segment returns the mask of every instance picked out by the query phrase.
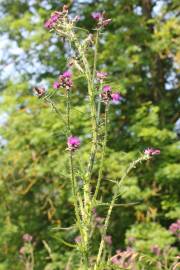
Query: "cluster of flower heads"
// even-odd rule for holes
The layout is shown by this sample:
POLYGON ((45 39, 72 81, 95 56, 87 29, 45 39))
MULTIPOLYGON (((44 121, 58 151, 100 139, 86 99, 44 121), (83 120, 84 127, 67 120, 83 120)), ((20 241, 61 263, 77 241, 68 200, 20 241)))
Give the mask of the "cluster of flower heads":
MULTIPOLYGON (((68 7, 67 5, 64 5, 62 9, 62 11, 56 11, 52 13, 49 19, 45 22, 44 27, 50 30, 51 29, 55 27, 58 22, 62 24, 63 24, 66 19, 68 23, 68 7)), ((97 23, 98 28, 102 28, 107 26, 113 20, 105 18, 105 13, 103 12, 94 12, 90 15, 92 15, 92 17, 97 23)), ((71 23, 77 22, 79 20, 79 16, 76 16, 75 18, 69 21, 71 23)))
POLYGON ((144 150, 144 154, 149 156, 158 155, 160 154, 160 150, 158 149, 148 148, 144 150))
POLYGON ((71 89, 73 85, 72 78, 72 73, 69 71, 65 71, 64 73, 59 76, 58 81, 55 81, 53 85, 54 90, 55 89, 59 89, 61 87, 67 89, 65 90, 69 90, 71 89))
POLYGON ((107 19, 105 16, 105 13, 104 12, 100 13, 102 12, 94 12, 92 13, 92 17, 96 22, 97 20, 97 26, 100 28, 105 27, 112 21, 111 19, 107 19))
MULTIPOLYGON (((110 85, 104 85, 102 91, 102 93, 100 95, 103 102, 107 104, 110 100, 111 101, 115 104, 119 104, 120 100, 122 99, 121 95, 117 92, 112 92, 112 89, 110 85)), ((105 79, 106 79, 108 74, 105 72, 103 72, 97 71, 96 76, 97 81, 101 83, 103 83, 105 79)))
POLYGON ((48 29, 52 29, 56 25, 58 21, 62 19, 66 16, 67 16, 68 12, 68 7, 65 5, 64 4, 62 11, 56 11, 53 13, 52 13, 50 18, 46 21, 44 25, 46 29, 47 28, 48 29))
POLYGON ((178 239, 180 239, 180 219, 178 220, 174 223, 171 224, 169 228, 169 229, 173 234, 177 236, 178 239))
POLYGON ((80 139, 78 137, 74 136, 70 136, 70 138, 69 136, 67 140, 68 150, 73 152, 79 148, 80 144, 80 139))

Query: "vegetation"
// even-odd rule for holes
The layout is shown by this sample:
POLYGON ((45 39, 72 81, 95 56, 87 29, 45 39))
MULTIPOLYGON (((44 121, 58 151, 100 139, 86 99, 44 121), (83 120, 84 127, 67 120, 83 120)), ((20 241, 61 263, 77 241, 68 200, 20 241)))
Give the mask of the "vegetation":
MULTIPOLYGON (((106 83, 122 96, 121 103, 111 106, 108 116, 108 137, 99 195, 99 203, 92 215, 95 228, 89 245, 91 250, 90 265, 95 262, 99 243, 103 229, 103 221, 106 216, 109 204, 117 187, 113 182, 122 177, 127 167, 149 147, 160 148, 161 155, 148 160, 129 173, 120 189, 121 194, 118 198, 112 214, 106 237, 106 249, 101 257, 101 269, 178 269, 179 220, 180 215, 178 182, 180 173, 179 162, 179 141, 174 129, 175 124, 179 117, 178 78, 180 55, 178 50, 179 38, 178 0, 164 1, 140 0, 126 1, 65 1, 32 1, 8 0, 1 4, 1 18, 2 48, 1 75, 1 114, 2 122, 0 130, 1 139, 0 160, 0 192, 1 196, 0 219, 0 269, 33 270, 80 269, 81 251, 79 247, 79 231, 75 223, 73 200, 69 175, 69 151, 67 150, 65 122, 66 100, 63 89, 53 89, 53 83, 65 69, 67 60, 71 62, 74 52, 63 38, 59 38, 55 32, 51 33, 43 26, 53 11, 58 10, 65 4, 69 4, 69 11, 73 16, 81 16, 76 25, 80 28, 85 27, 95 36, 96 21, 92 19, 91 12, 102 11, 113 20, 100 35, 97 59, 97 70, 108 72, 106 83), (34 86, 44 86, 48 91, 45 99, 34 96, 32 90, 34 86), (9 75, 9 69, 14 66, 9 75)), ((77 70, 73 68, 73 87, 71 91, 71 132, 81 138, 81 145, 74 155, 75 170, 79 178, 83 178, 82 173, 88 159, 91 146, 91 121, 87 99, 87 87, 83 77, 77 70)), ((91 179, 92 188, 97 183, 102 145, 100 145, 91 179)), ((100 139, 104 139, 104 103, 101 108, 100 139)), ((94 36, 90 45, 88 61, 93 67, 94 36)), ((79 30, 80 38, 84 39, 87 34, 79 30)))

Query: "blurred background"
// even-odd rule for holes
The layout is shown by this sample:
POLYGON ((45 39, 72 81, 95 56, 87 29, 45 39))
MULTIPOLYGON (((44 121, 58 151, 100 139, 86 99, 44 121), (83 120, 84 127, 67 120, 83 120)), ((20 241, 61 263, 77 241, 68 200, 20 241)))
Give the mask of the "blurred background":
MULTIPOLYGON (((107 203, 111 199, 112 182, 108 181, 118 178, 123 172, 126 166, 140 154, 147 146, 161 149, 161 155, 137 168, 127 177, 119 203, 138 203, 128 207, 115 207, 108 234, 112 236, 112 243, 109 248, 114 255, 116 249, 124 249, 129 246, 152 257, 157 255, 153 248, 158 247, 161 251, 171 246, 174 254, 178 254, 179 229, 173 231, 171 225, 180 218, 180 168, 179 164, 180 158, 180 106, 178 74, 180 70, 180 32, 179 15, 180 11, 179 0, 112 0, 83 0, 66 1, 52 0, 0 0, 0 7, 0 159, 0 270, 24 270, 18 250, 23 246, 22 235, 28 233, 33 236, 35 255, 35 269, 65 269, 68 260, 75 251, 71 245, 78 233, 75 229, 63 231, 58 227, 68 227, 74 224, 74 216, 69 178, 63 120, 56 115, 51 107, 33 95, 32 88, 36 85, 45 87, 50 90, 59 73, 67 69, 66 62, 69 52, 63 41, 57 37, 55 33, 49 33, 44 27, 44 23, 53 11, 57 10, 65 4, 69 5, 71 15, 80 15, 79 27, 86 27, 92 34, 95 24, 91 16, 92 11, 105 11, 108 18, 112 18, 112 22, 101 37, 99 51, 98 68, 108 72, 110 85, 122 94, 124 100, 118 105, 112 106, 109 118, 109 134, 107 155, 101 193, 107 203), (52 251, 53 259, 49 257, 43 241, 47 242, 52 251)), ((82 166, 88 152, 90 144, 89 134, 90 130, 88 109, 86 105, 87 90, 82 79, 75 76, 75 85, 73 91, 73 132, 82 139, 82 146, 77 155, 78 168, 82 166)), ((65 108, 63 96, 53 98, 60 110, 65 108)), ((97 211, 99 217, 104 217, 107 209, 100 206, 97 211)), ((97 180, 96 168, 92 180, 97 180)), ((97 249, 95 240, 93 249, 97 249)), ((95 239, 99 239, 98 232, 95 239)))

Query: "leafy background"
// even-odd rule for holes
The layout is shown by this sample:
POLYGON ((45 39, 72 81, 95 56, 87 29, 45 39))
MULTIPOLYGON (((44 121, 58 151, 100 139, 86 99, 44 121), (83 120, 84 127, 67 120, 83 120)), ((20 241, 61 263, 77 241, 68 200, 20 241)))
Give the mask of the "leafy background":
MULTIPOLYGON (((129 237, 135 238, 134 245, 138 251, 151 255, 151 246, 156 245, 163 249, 170 244, 177 254, 178 240, 169 230, 169 226, 180 217, 180 209, 179 205, 180 191, 178 183, 180 173, 179 158, 180 146, 178 137, 174 129, 176 122, 179 118, 179 88, 178 77, 180 61, 180 51, 178 50, 180 26, 178 17, 179 11, 179 0, 159 1, 147 0, 59 1, 7 0, 0 3, 1 59, 0 65, 1 75, 0 85, 1 93, 0 105, 1 117, 0 133, 1 137, 0 162, 0 269, 23 269, 19 255, 19 250, 22 245, 22 234, 27 233, 32 234, 35 242, 35 269, 64 269, 68 260, 76 251, 70 246, 66 246, 63 242, 73 243, 78 232, 74 229, 67 231, 58 230, 59 226, 68 227, 74 224, 72 200, 69 179, 63 121, 53 111, 51 107, 32 95, 32 88, 35 84, 44 85, 51 91, 53 82, 61 71, 65 69, 68 52, 62 41, 54 34, 48 33, 43 26, 44 22, 52 12, 65 4, 69 4, 71 13, 81 15, 79 26, 84 26, 93 33, 94 24, 90 13, 95 10, 104 10, 112 21, 101 38, 99 51, 98 68, 106 70, 109 74, 109 83, 123 95, 123 100, 119 106, 112 106, 110 114, 108 148, 101 192, 106 202, 110 201, 113 185, 108 180, 120 177, 128 163, 147 147, 152 146, 161 150, 161 155, 135 170, 126 180, 119 203, 139 202, 132 207, 115 207, 108 234, 112 235, 112 254, 118 249, 123 249, 129 245, 129 237), (43 244, 44 239, 51 248, 53 256, 50 260, 43 244)), ((86 103, 87 90, 81 79, 74 75, 75 86, 73 90, 73 132, 82 138, 82 146, 77 156, 77 165, 81 165, 87 157, 89 146, 89 115, 86 103)), ((65 110, 63 96, 54 99, 61 110, 65 110)), ((99 215, 103 217, 107 209, 102 207, 97 209, 99 215)), ((96 181, 97 175, 95 170, 92 181, 96 181)))

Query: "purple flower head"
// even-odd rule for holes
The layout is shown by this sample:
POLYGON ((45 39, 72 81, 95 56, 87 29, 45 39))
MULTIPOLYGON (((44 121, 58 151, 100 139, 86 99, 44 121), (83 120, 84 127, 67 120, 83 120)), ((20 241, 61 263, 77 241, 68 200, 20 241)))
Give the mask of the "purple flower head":
POLYGON ((53 26, 52 21, 50 19, 48 20, 44 23, 44 27, 48 29, 51 29, 53 26))
POLYGON ((106 19, 104 15, 104 13, 98 12, 94 12, 91 14, 93 19, 96 21, 97 21, 98 26, 100 27, 104 27, 108 25, 111 21, 111 19, 106 19))
POLYGON ((112 93, 111 96, 112 100, 114 104, 119 104, 119 103, 122 98, 120 94, 116 92, 117 93, 112 93))
POLYGON ((178 237, 179 240, 180 238, 180 220, 177 220, 176 223, 172 223, 169 228, 169 229, 172 233, 178 237))
POLYGON ((51 15, 51 21, 54 23, 56 23, 59 18, 61 15, 61 13, 56 11, 51 15))
POLYGON ((112 245, 112 236, 110 235, 106 235, 104 238, 105 243, 109 245, 112 245))
POLYGON ((76 244, 82 243, 81 242, 82 240, 80 235, 76 236, 74 240, 76 244))
POLYGON ((79 148, 80 144, 80 139, 78 137, 74 136, 70 136, 70 138, 69 136, 67 142, 68 146, 68 150, 70 151, 74 151, 79 148))
POLYGON ((158 245, 154 245, 150 247, 152 248, 150 249, 152 253, 153 253, 157 256, 160 256, 161 251, 158 245))
POLYGON ((44 28, 50 29, 54 27, 60 17, 62 13, 60 12, 55 11, 51 16, 50 19, 47 20, 44 25, 46 27, 44 28))
POLYGON ((66 72, 62 72, 64 73, 60 75, 59 78, 60 86, 66 89, 66 90, 70 90, 71 86, 72 88, 73 83, 71 77, 72 79, 72 73, 69 71, 64 71, 66 72))
POLYGON ((30 234, 26 233, 27 234, 24 234, 22 238, 24 242, 31 242, 33 238, 30 234))
POLYGON ((63 72, 63 77, 66 78, 71 78, 72 77, 72 73, 71 72, 67 70, 68 71, 63 72))
POLYGON ((149 156, 158 155, 160 154, 160 150, 158 149, 148 148, 144 150, 144 154, 149 156))
POLYGON ((58 81, 55 81, 53 84, 53 88, 55 89, 59 89, 61 85, 58 81))
POLYGON ((106 79, 108 74, 106 72, 102 72, 98 71, 97 70, 96 75, 98 81, 103 82, 104 80, 105 79, 106 79))
POLYGON ((110 85, 107 85, 103 86, 103 91, 106 92, 110 92, 111 90, 111 86, 110 85))
POLYGON ((91 14, 93 19, 97 21, 104 19, 103 18, 103 14, 100 12, 94 12, 91 14))

